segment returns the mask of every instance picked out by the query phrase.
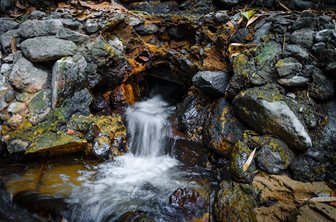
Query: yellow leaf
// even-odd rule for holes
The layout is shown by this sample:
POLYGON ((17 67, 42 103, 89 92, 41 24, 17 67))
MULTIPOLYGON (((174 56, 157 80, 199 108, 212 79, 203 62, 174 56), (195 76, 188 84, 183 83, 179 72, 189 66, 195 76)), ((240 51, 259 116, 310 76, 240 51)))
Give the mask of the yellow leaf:
POLYGON ((245 163, 244 162, 243 168, 243 172, 246 172, 251 164, 255 155, 256 149, 254 149, 245 163))
POLYGON ((254 9, 250 9, 252 10, 248 10, 241 12, 241 16, 242 15, 248 20, 254 15, 255 11, 254 9))
POLYGON ((247 27, 257 20, 259 17, 260 16, 252 16, 248 21, 246 27, 247 27))

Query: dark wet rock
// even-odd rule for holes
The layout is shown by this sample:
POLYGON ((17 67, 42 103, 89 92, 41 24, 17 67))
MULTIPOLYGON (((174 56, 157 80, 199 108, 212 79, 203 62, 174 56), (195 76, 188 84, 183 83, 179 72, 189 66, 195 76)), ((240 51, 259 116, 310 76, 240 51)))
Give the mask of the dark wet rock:
POLYGON ((145 212, 141 211, 129 211, 131 212, 127 212, 120 216, 120 218, 116 221, 119 222, 155 222, 155 220, 147 215, 145 212))
POLYGON ((247 28, 240 28, 242 29, 238 29, 236 33, 231 37, 230 42, 235 43, 246 43, 248 39, 249 32, 247 28))
POLYGON ((310 30, 312 29, 308 29, 304 28, 306 29, 302 29, 294 31, 291 35, 291 40, 293 43, 301 45, 308 48, 312 47, 314 43, 314 31, 310 30))
POLYGON ((94 155, 99 158, 105 158, 109 157, 110 151, 111 153, 110 146, 111 142, 109 138, 105 136, 100 136, 96 138, 95 138, 93 142, 93 145, 92 150, 94 155))
POLYGON ((31 142, 27 140, 21 139, 20 138, 16 139, 15 138, 11 140, 10 140, 7 145, 7 149, 10 154, 14 153, 12 154, 24 153, 31 144, 31 142))
POLYGON ((0 221, 9 222, 25 221, 26 222, 41 222, 41 219, 35 216, 30 214, 25 210, 20 208, 12 203, 11 197, 9 193, 7 193, 5 185, 1 179, 0 181, 0 200, 1 204, 0 211, 0 221))
POLYGON ((46 85, 48 76, 49 74, 44 68, 37 66, 36 66, 29 61, 21 55, 19 54, 17 59, 9 76, 9 81, 12 86, 16 89, 20 91, 24 91, 30 93, 34 93, 39 91, 46 85))
POLYGON ((202 135, 203 126, 208 116, 207 102, 203 95, 197 90, 193 90, 177 107, 178 129, 182 131, 187 133, 190 138, 195 141, 200 141, 202 135))
POLYGON ((172 206, 183 211, 185 212, 183 213, 190 214, 200 216, 202 215, 202 211, 205 206, 205 199, 196 191, 192 189, 186 188, 178 188, 180 189, 175 190, 171 196, 170 195, 169 201, 172 206))
POLYGON ((291 171, 294 179, 302 181, 320 181, 325 179, 327 168, 326 163, 322 163, 308 156, 302 155, 298 155, 300 156, 295 157, 292 162, 290 166, 291 171))
POLYGON ((253 222, 257 221, 255 213, 253 209, 256 205, 254 198, 254 192, 252 186, 231 182, 223 181, 220 185, 220 189, 217 193, 216 196, 214 208, 214 217, 215 221, 248 221, 253 222))
POLYGON ((89 36, 80 33, 66 28, 62 28, 60 29, 59 29, 56 35, 57 38, 68 40, 78 44, 81 44, 89 40, 89 36))
POLYGON ((13 203, 27 210, 32 213, 36 213, 47 217, 50 216, 55 220, 61 220, 64 216, 65 212, 69 209, 68 205, 64 199, 62 198, 57 198, 39 193, 31 191, 21 191, 17 193, 16 193, 13 198, 13 203))
POLYGON ((278 83, 283 86, 292 87, 304 86, 308 84, 310 80, 310 79, 304 76, 294 75, 296 76, 291 76, 284 78, 278 79, 278 83))
POLYGON ((270 174, 280 174, 282 171, 287 169, 292 161, 294 157, 294 154, 283 141, 273 137, 272 137, 265 136, 260 138, 260 142, 261 142, 259 145, 260 147, 256 154, 256 159, 259 167, 263 170, 270 174))
POLYGON ((0 35, 1 35, 6 32, 10 30, 16 29, 19 25, 20 24, 15 21, 9 18, 5 18, 3 17, 1 18, 0 19, 0 35))
POLYGON ((286 45, 286 50, 289 54, 289 55, 294 57, 295 58, 304 60, 308 60, 309 58, 309 52, 304 48, 298 45, 291 44, 287 44, 289 45, 286 45))
POLYGON ((71 41, 60 39, 53 37, 36 37, 31 39, 28 39, 21 43, 21 48, 24 55, 28 59, 33 62, 40 62, 51 61, 59 59, 63 57, 73 55, 77 48, 76 44, 71 41))
POLYGON ((323 30, 322 30, 316 33, 315 40, 318 42, 328 42, 332 40, 335 40, 336 38, 336 33, 335 29, 325 29, 323 30))
POLYGON ((87 63, 84 57, 76 54, 74 57, 66 57, 59 60, 54 64, 52 71, 51 85, 52 91, 52 107, 54 108, 60 106, 64 101, 64 100, 70 96, 76 91, 84 87, 85 83, 86 74, 85 70, 87 66, 87 63))
POLYGON ((15 1, 13 0, 1 0, 0 3, 0 12, 5 13, 9 12, 11 10, 15 7, 15 1))
POLYGON ((187 166, 193 167, 195 166, 206 167, 206 165, 208 161, 207 149, 201 143, 182 138, 178 138, 173 142, 173 146, 172 150, 174 151, 174 156, 183 163, 187 166))
POLYGON ((78 30, 82 25, 82 23, 81 22, 74 19, 70 19, 71 18, 67 19, 61 19, 61 23, 62 22, 64 27, 74 30, 78 30))
POLYGON ((29 114, 28 118, 31 123, 35 125, 36 124, 43 120, 46 116, 51 110, 51 94, 49 90, 45 90, 38 93, 31 99, 28 105, 29 114))
POLYGON ((94 20, 90 20, 90 19, 86 21, 84 25, 84 28, 87 34, 92 34, 98 31, 100 27, 98 23, 94 20))
POLYGON ((256 169, 255 161, 254 160, 246 171, 243 170, 243 166, 246 162, 252 152, 252 151, 248 146, 246 143, 239 141, 234 145, 231 155, 230 165, 230 169, 233 175, 235 180, 239 182, 246 183, 251 183, 253 179, 253 173, 256 169))
POLYGON ((190 60, 187 58, 181 58, 179 59, 178 60, 178 61, 180 69, 186 73, 191 76, 195 75, 195 73, 196 73, 198 69, 196 65, 190 60))
POLYGON ((194 75, 192 79, 192 84, 199 88, 205 93, 212 95, 224 95, 228 82, 228 76, 225 72, 217 71, 200 71, 194 75))
POLYGON ((237 5, 241 2, 243 1, 241 0, 214 0, 214 3, 218 6, 224 7, 228 7, 237 5))
POLYGON ((186 38, 190 38, 191 37, 190 35, 193 31, 185 24, 180 24, 182 25, 172 26, 167 28, 167 32, 170 37, 174 39, 181 40, 186 38))
POLYGON ((141 24, 135 27, 134 27, 137 32, 141 35, 148 35, 156 33, 159 29, 159 28, 156 24, 152 23, 148 23, 144 24, 141 24))
POLYGON ((243 132, 245 130, 245 126, 241 122, 236 119, 235 114, 231 106, 225 99, 221 98, 214 105, 211 109, 212 109, 211 113, 206 122, 203 129, 203 140, 206 146, 207 146, 215 152, 222 155, 226 155, 230 154, 233 146, 236 142, 242 138, 243 132))
POLYGON ((101 111, 106 109, 109 108, 110 104, 110 100, 107 96, 103 95, 98 95, 97 97, 96 95, 91 105, 92 108, 96 111, 101 111))
POLYGON ((25 39, 26 38, 31 38, 41 36, 48 36, 55 35, 59 29, 63 27, 62 23, 60 20, 56 19, 49 19, 47 20, 28 20, 20 25, 19 29, 18 30, 20 36, 25 39))
POLYGON ((237 115, 252 128, 261 133, 269 133, 277 136, 286 142, 290 148, 301 150, 304 150, 312 146, 312 141, 305 127, 295 114, 289 107, 285 101, 283 96, 278 91, 267 86, 267 87, 248 89, 237 96, 233 102, 233 106, 237 115))
POLYGON ((10 52, 11 50, 11 46, 13 39, 19 40, 18 39, 18 32, 15 28, 15 30, 10 30, 0 36, 0 43, 4 52, 10 52))
POLYGON ((277 62, 275 66, 277 70, 278 74, 280 77, 284 77, 292 74, 296 74, 298 73, 302 70, 302 66, 298 61, 293 58, 289 57, 289 58, 282 59, 277 62))
POLYGON ((320 100, 324 100, 331 99, 335 95, 334 82, 334 81, 326 77, 321 70, 315 67, 314 71, 312 74, 312 81, 309 85, 309 89, 308 90, 311 97, 320 100))
POLYGON ((85 116, 90 114, 90 110, 89 108, 93 98, 89 90, 85 88, 84 89, 79 91, 75 92, 73 96, 66 99, 61 107, 62 109, 63 114, 66 119, 68 119, 73 115, 75 114, 80 115, 85 115, 85 116))

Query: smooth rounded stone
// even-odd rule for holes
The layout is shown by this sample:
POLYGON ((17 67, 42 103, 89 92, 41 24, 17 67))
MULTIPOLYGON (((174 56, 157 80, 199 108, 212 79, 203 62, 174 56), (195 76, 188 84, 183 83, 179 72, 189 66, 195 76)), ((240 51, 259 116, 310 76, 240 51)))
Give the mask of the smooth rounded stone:
POLYGON ((278 73, 279 77, 284 77, 293 74, 298 74, 302 69, 302 64, 300 63, 295 59, 291 57, 283 59, 282 59, 278 61, 275 65, 276 68, 278 73))
POLYGON ((228 84, 228 76, 225 72, 217 71, 199 71, 193 76, 192 81, 193 85, 194 85, 199 88, 205 93, 212 95, 221 96, 219 95, 224 95, 226 88, 228 84))
POLYGON ((233 6, 237 5, 241 2, 243 1, 241 0, 214 0, 214 3, 218 6, 222 6, 224 7, 229 6, 233 6))
POLYGON ((334 39, 335 41, 336 37, 336 33, 335 29, 325 29, 323 30, 322 30, 318 32, 317 33, 315 37, 315 40, 318 42, 328 42, 334 39))
POLYGON ((71 41, 59 39, 54 37, 34 37, 36 38, 28 39, 21 43, 21 49, 24 55, 28 59, 33 62, 43 62, 56 60, 66 56, 70 56, 74 54, 77 49, 76 44, 71 41))
POLYGON ((32 213, 36 213, 45 216, 51 217, 53 220, 58 221, 62 220, 65 216, 65 212, 69 210, 69 208, 68 204, 65 200, 64 198, 58 197, 54 197, 36 192, 32 191, 20 191, 13 196, 13 203, 27 210, 32 213))
POLYGON ((309 52, 304 48, 298 45, 291 44, 287 44, 289 45, 286 45, 286 50, 290 55, 291 56, 295 57, 295 58, 304 60, 308 60, 310 55, 309 56, 309 52))
POLYGON ((301 16, 301 17, 297 19, 294 23, 291 28, 293 30, 297 30, 301 29, 306 28, 314 30, 317 25, 318 19, 316 17, 310 16, 301 16))
POLYGON ((251 127, 258 132, 266 134, 272 134, 279 137, 280 139, 284 140, 291 149, 304 150, 312 147, 312 141, 304 125, 290 108, 279 91, 274 89, 270 86, 264 86, 266 87, 252 88, 242 92, 233 100, 233 107, 236 114, 251 127))
POLYGON ((230 154, 235 143, 241 139, 246 128, 236 117, 234 112, 230 104, 223 98, 220 98, 214 105, 211 109, 211 113, 205 123, 203 130, 203 143, 213 151, 221 155, 230 155, 230 154))
POLYGON ((315 99, 322 100, 327 100, 333 98, 335 94, 335 87, 334 89, 335 82, 332 80, 323 75, 323 73, 321 72, 314 72, 312 75, 312 82, 309 84, 308 91, 311 97, 315 99))
POLYGON ((197 90, 193 90, 177 107, 178 129, 182 131, 187 133, 192 140, 196 141, 201 140, 203 126, 206 120, 208 115, 208 111, 207 107, 206 100, 202 94, 197 90))
POLYGON ((134 27, 137 32, 141 35, 150 35, 156 33, 159 29, 159 28, 156 24, 152 23, 145 23, 134 27))
POLYGON ((63 18, 65 19, 61 19, 61 23, 62 22, 64 27, 74 30, 78 30, 82 25, 83 24, 79 21, 74 19, 67 19, 63 18))
POLYGON ((59 29, 55 37, 62 39, 68 40, 78 44, 81 44, 89 40, 89 36, 80 33, 66 28, 62 28, 60 29, 59 29))
POLYGON ((45 70, 40 68, 39 67, 34 65, 29 61, 21 55, 19 55, 17 60, 14 64, 13 68, 9 76, 9 81, 12 86, 16 89, 20 91, 22 91, 30 93, 34 93, 39 91, 46 85, 49 73, 45 70))
POLYGON ((280 174, 282 171, 287 169, 292 161, 294 157, 294 154, 283 141, 280 140, 272 137, 268 137, 270 138, 264 138, 268 141, 260 147, 256 154, 256 158, 258 166, 263 170, 270 174, 280 174))
POLYGON ((98 31, 100 27, 98 23, 94 20, 92 20, 88 19, 85 23, 84 25, 84 29, 87 34, 92 34, 98 31))
POLYGON ((253 189, 250 185, 245 184, 241 184, 233 182, 223 181, 220 185, 220 190, 216 194, 214 206, 214 217, 215 221, 244 221, 255 222, 257 221, 255 213, 253 210, 256 206, 255 198, 256 199, 253 189))
POLYGON ((49 90, 45 90, 38 93, 31 99, 28 105, 29 113, 28 118, 31 123, 35 125, 36 124, 42 121, 48 115, 51 110, 51 94, 49 90))
POLYGON ((13 39, 16 39, 17 41, 18 35, 18 30, 16 29, 12 30, 10 30, 0 36, 0 44, 2 47, 3 51, 8 53, 9 52, 11 51, 11 46, 13 39))
POLYGON ((3 64, 2 65, 0 71, 0 73, 4 76, 8 76, 11 71, 13 66, 12 64, 5 63, 3 64))
POLYGON ((120 216, 120 218, 116 221, 119 222, 155 222, 155 220, 147 215, 146 212, 140 211, 129 211, 120 216))
POLYGON ((93 144, 92 151, 93 155, 99 158, 108 158, 111 152, 110 150, 111 144, 111 142, 109 138, 105 136, 101 136, 96 138, 95 137, 93 144))
POLYGON ((7 145, 7 149, 10 154, 19 153, 24 153, 30 145, 31 143, 32 142, 23 139, 17 138, 10 140, 7 145))
POLYGON ((297 76, 292 76, 280 79, 277 80, 278 83, 283 86, 291 87, 304 86, 308 84, 310 80, 310 79, 304 76, 300 76, 296 75, 297 76))
POLYGON ((2 35, 2 34, 7 32, 7 31, 15 29, 19 26, 19 23, 18 23, 12 19, 3 17, 1 18, 0 19, 0 35, 2 35))
POLYGON ((176 190, 175 190, 169 199, 169 203, 174 207, 183 211, 184 213, 198 216, 202 216, 205 205, 205 199, 196 191, 192 189, 186 188, 180 188, 176 190))
POLYGON ((31 38, 41 36, 48 36, 55 35, 59 29, 63 27, 63 25, 61 21, 57 19, 49 19, 47 20, 28 20, 22 23, 19 28, 18 31, 19 35, 25 39, 27 38, 31 38))
POLYGON ((4 96, 0 94, 0 112, 5 110, 8 106, 8 104, 5 99, 5 96, 4 96))
POLYGON ((72 95, 75 91, 80 89, 84 87, 84 84, 86 76, 85 70, 87 66, 87 63, 84 57, 76 54, 74 57, 66 57, 56 61, 52 69, 51 87, 52 93, 52 108, 60 106, 65 99, 72 95))
POLYGON ((15 98, 15 92, 16 94, 15 90, 13 90, 10 86, 10 88, 6 93, 5 97, 5 101, 8 103, 12 102, 15 98))
POLYGON ((31 12, 29 16, 30 19, 38 19, 43 18, 46 14, 46 13, 39 10, 35 10, 31 12))
POLYGON ((21 102, 14 102, 10 103, 7 109, 8 112, 13 114, 22 113, 23 113, 28 110, 26 109, 28 108, 26 104, 21 102))
POLYGON ((293 43, 301 45, 305 47, 310 48, 313 46, 314 42, 314 31, 310 29, 305 28, 303 29, 297 30, 292 33, 290 38, 293 43))

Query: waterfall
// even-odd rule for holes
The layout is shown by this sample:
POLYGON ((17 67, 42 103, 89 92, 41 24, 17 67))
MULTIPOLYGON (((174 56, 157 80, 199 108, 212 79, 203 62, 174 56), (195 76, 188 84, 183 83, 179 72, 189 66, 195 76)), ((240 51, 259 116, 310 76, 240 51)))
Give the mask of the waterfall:
POLYGON ((171 126, 168 118, 170 114, 173 109, 169 104, 162 100, 161 96, 156 96, 145 101, 141 102, 129 107, 126 112, 126 117, 128 126, 129 138, 129 146, 131 150, 135 155, 140 156, 147 156, 154 157, 159 156, 164 154, 164 149, 167 144, 167 139, 171 133, 171 126))
MULTIPOLYGON (((122 214, 128 211, 137 210, 145 211, 159 221, 171 221, 166 217, 170 212, 167 207, 169 197, 175 189, 187 186, 188 183, 182 179, 182 173, 179 169, 179 162, 164 152, 167 143, 167 139, 171 133, 171 126, 168 119, 175 107, 169 106, 160 96, 156 96, 149 99, 137 103, 127 108, 126 113, 127 124, 129 136, 129 144, 130 152, 123 156, 116 157, 115 160, 102 163, 93 169, 85 171, 81 177, 82 185, 73 191, 69 202, 75 206, 71 214, 70 221, 91 222, 115 221, 122 214)), ((171 217, 176 217, 175 212, 171 217)))

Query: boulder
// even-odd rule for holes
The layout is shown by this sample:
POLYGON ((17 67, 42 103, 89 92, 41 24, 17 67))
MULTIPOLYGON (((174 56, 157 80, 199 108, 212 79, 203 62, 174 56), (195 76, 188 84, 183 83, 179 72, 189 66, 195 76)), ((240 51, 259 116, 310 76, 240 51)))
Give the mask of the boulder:
POLYGON ((205 206, 205 199, 196 191, 192 189, 186 188, 180 188, 176 190, 175 190, 171 196, 170 195, 169 201, 172 206, 183 211, 184 213, 188 215, 192 215, 201 216, 203 213, 205 206))
POLYGON ((287 143, 291 149, 306 150, 312 146, 312 141, 305 127, 295 114, 289 107, 282 96, 279 91, 268 86, 258 88, 251 88, 239 94, 233 101, 233 106, 236 113, 239 117, 257 132, 276 135, 287 143))
POLYGON ((1 35, 5 33, 10 30, 16 29, 19 25, 20 24, 15 21, 9 18, 2 17, 1 19, 0 17, 0 35, 1 35))
POLYGON ((314 31, 310 29, 306 28, 302 28, 304 29, 297 30, 292 33, 290 38, 293 43, 301 45, 307 48, 311 48, 313 46, 314 42, 314 31))
POLYGON ((63 101, 72 95, 76 91, 84 87, 85 80, 86 76, 85 70, 87 66, 87 63, 84 57, 80 55, 76 55, 73 57, 66 57, 56 61, 53 67, 52 72, 51 84, 52 92, 52 108, 62 105, 63 101))
POLYGON ((55 19, 49 19, 45 20, 28 20, 22 23, 19 28, 18 31, 19 35, 24 39, 37 37, 40 36, 50 36, 55 35, 58 31, 60 29, 63 27, 61 20, 55 19))
POLYGON ((39 91, 46 86, 49 73, 42 67, 33 64, 21 55, 19 54, 17 59, 9 76, 9 81, 10 83, 15 89, 29 93, 34 93, 39 91))
POLYGON ((85 22, 84 26, 85 32, 88 34, 92 34, 98 31, 100 27, 98 23, 96 21, 89 19, 85 22))
POLYGON ((214 207, 214 217, 215 221, 243 221, 256 222, 256 216, 253 209, 256 205, 255 200, 253 189, 248 185, 239 184, 239 183, 223 181, 220 185, 220 190, 216 194, 215 202, 214 207))
POLYGON ((193 85, 194 85, 199 88, 205 93, 212 95, 219 96, 224 95, 228 82, 228 76, 225 72, 217 71, 199 71, 193 76, 192 81, 193 85))
POLYGON ((252 152, 252 151, 248 146, 246 143, 239 141, 234 145, 233 151, 232 149, 230 164, 230 169, 233 175, 235 180, 239 182, 246 183, 251 183, 253 179, 252 175, 253 173, 256 169, 255 162, 254 160, 246 171, 243 170, 243 167, 252 152))
POLYGON ((25 40, 21 44, 21 49, 24 55, 28 59, 33 62, 43 62, 56 60, 66 56, 70 56, 74 54, 77 49, 76 44, 71 41, 60 39, 53 37, 36 37, 34 38, 25 40))
POLYGON ((211 113, 206 122, 203 128, 203 140, 206 146, 215 152, 222 155, 229 155, 231 151, 233 146, 236 142, 242 138, 243 132, 246 128, 241 122, 236 119, 235 114, 230 104, 223 98, 221 98, 215 103, 211 109, 211 113))

